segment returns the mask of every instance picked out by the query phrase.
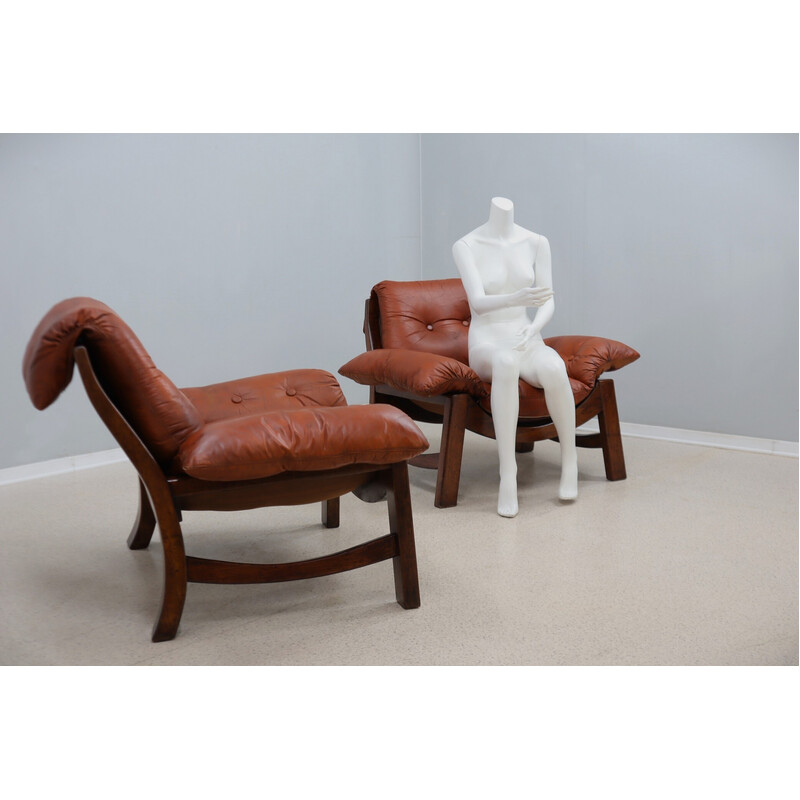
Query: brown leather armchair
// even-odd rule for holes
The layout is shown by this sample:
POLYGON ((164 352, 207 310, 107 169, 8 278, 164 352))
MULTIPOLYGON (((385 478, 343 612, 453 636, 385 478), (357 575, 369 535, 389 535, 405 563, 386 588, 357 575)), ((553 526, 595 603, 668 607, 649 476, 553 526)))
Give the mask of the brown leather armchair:
MULTIPOLYGON (((392 404, 418 421, 443 423, 440 454, 421 454, 408 462, 419 467, 438 469, 435 504, 439 508, 456 506, 457 502, 465 428, 494 439, 490 402, 491 384, 483 381, 468 365, 468 329, 472 314, 460 279, 408 282, 385 281, 375 285, 367 302, 364 326, 367 351, 341 367, 339 373, 370 388, 370 403, 392 404)), ((597 380, 603 372, 619 369, 636 360, 640 354, 621 342, 590 336, 558 336, 544 340, 564 358, 575 400, 577 426, 598 416, 599 433, 577 435, 577 446, 602 448, 607 480, 624 480, 626 473, 613 380, 597 380)), ((520 407, 516 441, 518 452, 530 452, 536 441, 558 438, 548 414, 543 391, 520 380, 520 407)))
POLYGON ((147 548, 157 522, 165 556, 163 600, 152 638, 156 642, 175 637, 184 605, 188 582, 225 583, 258 583, 294 580, 333 574, 393 558, 396 601, 406 609, 420 605, 407 460, 425 450, 428 442, 408 416, 388 405, 348 406, 334 375, 321 370, 293 370, 180 391, 155 365, 131 329, 107 305, 90 298, 72 298, 54 306, 35 329, 24 356, 23 373, 29 395, 37 409, 47 408, 69 384, 76 361, 90 400, 139 473, 140 507, 128 544, 131 549, 147 548), (232 510, 322 502, 322 523, 329 528, 339 527, 339 496, 383 484, 388 501, 389 534, 339 552, 304 561, 270 564, 255 564, 210 560, 185 555, 181 510, 232 510))

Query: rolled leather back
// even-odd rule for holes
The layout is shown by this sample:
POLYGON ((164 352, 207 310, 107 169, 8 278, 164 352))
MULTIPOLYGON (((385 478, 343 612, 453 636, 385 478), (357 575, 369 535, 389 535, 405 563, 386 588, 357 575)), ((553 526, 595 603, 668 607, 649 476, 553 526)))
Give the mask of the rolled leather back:
POLYGON ((96 375, 107 394, 158 461, 165 466, 173 458, 182 442, 202 426, 202 420, 191 402, 155 365, 135 334, 113 310, 103 303, 91 298, 77 297, 57 303, 42 319, 29 341, 23 360, 23 375, 29 395, 35 407, 41 409, 48 407, 71 382, 74 365, 74 348, 81 344, 86 346, 96 375))
POLYGON ((405 282, 383 281, 372 288, 372 301, 379 303, 381 343, 383 348, 419 350, 453 358, 468 365, 468 330, 472 315, 461 279, 449 279, 405 282))

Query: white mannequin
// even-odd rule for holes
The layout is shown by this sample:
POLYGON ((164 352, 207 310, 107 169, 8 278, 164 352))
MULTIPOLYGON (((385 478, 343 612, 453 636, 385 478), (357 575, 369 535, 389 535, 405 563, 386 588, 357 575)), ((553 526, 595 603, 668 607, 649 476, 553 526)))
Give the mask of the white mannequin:
POLYGON ((574 398, 564 363, 556 351, 544 344, 541 331, 554 314, 550 247, 546 238, 513 224, 513 202, 496 196, 491 200, 489 221, 457 241, 453 247, 453 255, 464 286, 472 313, 468 342, 470 365, 481 378, 492 383, 491 406, 500 463, 500 482, 497 511, 501 516, 514 517, 518 513, 515 442, 519 410, 518 378, 544 390, 548 411, 555 425, 561 448, 562 471, 558 495, 561 500, 575 500, 578 488, 574 398), (527 306, 538 308, 532 322, 526 311, 527 306))

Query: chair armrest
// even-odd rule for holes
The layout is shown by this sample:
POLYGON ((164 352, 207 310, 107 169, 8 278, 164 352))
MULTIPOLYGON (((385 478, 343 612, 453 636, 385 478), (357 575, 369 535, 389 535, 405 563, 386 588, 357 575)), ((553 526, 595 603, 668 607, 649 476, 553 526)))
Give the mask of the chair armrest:
POLYGON ((603 372, 617 370, 631 363, 641 357, 638 352, 621 342, 600 337, 575 335, 546 338, 545 344, 557 351, 565 362, 569 377, 590 387, 594 386, 598 378, 603 372))
POLYGON ((402 349, 379 349, 363 353, 341 367, 338 373, 360 384, 374 386, 387 385, 395 389, 429 397, 449 393, 464 392, 480 398, 487 396, 486 387, 476 373, 470 367, 455 359, 426 352, 402 349))
POLYGON ((176 467, 192 477, 205 480, 224 481, 259 479, 285 472, 326 470, 357 463, 384 465, 407 460, 428 449, 427 439, 409 417, 394 407, 382 404, 361 406, 335 406, 284 410, 220 420, 206 425, 182 444, 174 462, 176 467))

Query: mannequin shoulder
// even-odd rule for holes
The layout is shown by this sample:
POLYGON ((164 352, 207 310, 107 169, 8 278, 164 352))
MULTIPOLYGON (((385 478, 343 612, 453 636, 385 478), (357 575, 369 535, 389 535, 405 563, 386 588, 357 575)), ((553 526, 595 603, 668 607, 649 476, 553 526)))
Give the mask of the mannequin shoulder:
POLYGON ((529 230, 515 224, 514 227, 514 238, 518 241, 527 241, 534 245, 538 245, 540 241, 547 241, 543 235, 529 230))
POLYGON ((463 236, 454 243, 452 250, 454 255, 458 253, 466 254, 474 251, 477 242, 476 237, 477 231, 473 231, 463 236))
POLYGON ((537 252, 541 250, 549 251, 550 247, 549 241, 544 235, 540 234, 532 234, 534 240, 533 242, 537 250, 537 252))

